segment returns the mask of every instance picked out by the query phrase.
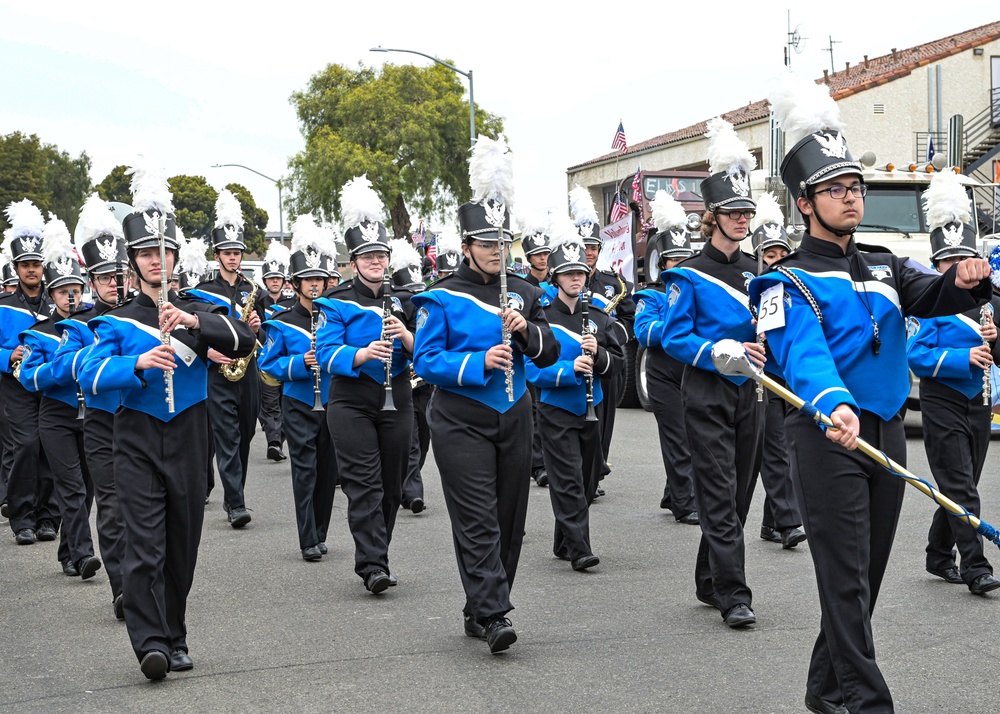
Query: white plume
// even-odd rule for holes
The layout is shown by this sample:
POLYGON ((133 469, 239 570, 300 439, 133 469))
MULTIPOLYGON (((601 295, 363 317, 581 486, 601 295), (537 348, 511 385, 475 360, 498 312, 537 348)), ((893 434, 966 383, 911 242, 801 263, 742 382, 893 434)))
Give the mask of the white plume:
POLYGON ((11 236, 10 238, 11 229, 4 230, 4 241, 2 247, 0 247, 0 268, 5 264, 12 264, 11 236))
POLYGON ((334 224, 327 222, 323 222, 318 228, 318 242, 317 244, 320 254, 336 258, 337 252, 338 234, 335 229, 334 224))
POLYGON ((449 227, 443 227, 436 234, 437 248, 438 256, 447 253, 454 253, 462 256, 461 245, 461 240, 455 230, 449 227))
POLYGON ((473 147, 469 163, 470 184, 473 192, 472 202, 479 203, 488 200, 504 204, 509 213, 514 203, 514 191, 512 157, 503 135, 494 140, 480 134, 473 147))
POLYGON ((552 214, 549 226, 549 231, 551 236, 551 240, 548 246, 554 251, 566 244, 574 244, 579 245, 583 256, 583 241, 574 223, 568 216, 556 214, 552 214))
POLYGON ((5 234, 8 241, 27 236, 42 236, 45 226, 45 222, 42 212, 30 200, 25 198, 18 202, 13 202, 4 210, 11 227, 5 234))
POLYGON ((215 206, 216 217, 215 228, 222 228, 227 225, 235 226, 240 229, 244 229, 245 221, 242 212, 242 208, 236 196, 229 189, 223 189, 219 194, 215 206))
POLYGON ((309 248, 320 253, 323 241, 320 228, 311 213, 298 215, 293 221, 291 227, 292 233, 291 252, 305 252, 309 248))
POLYGON ((653 220, 658 232, 680 227, 686 227, 687 217, 682 204, 676 201, 667 191, 659 189, 650 204, 653 220))
POLYGON ((289 265, 290 255, 290 250, 279 241, 271 241, 267 249, 264 259, 265 263, 276 262, 286 267, 289 265))
POLYGON ((206 274, 208 269, 208 262, 206 258, 207 243, 203 238, 191 237, 185 241, 179 240, 178 272, 183 272, 195 276, 202 276, 206 274))
POLYGON ((544 235, 548 233, 548 218, 535 213, 531 213, 519 221, 520 225, 520 230, 522 237, 532 235, 544 235))
POLYGON ((569 199, 571 212, 574 224, 578 226, 585 223, 598 224, 600 223, 595 205, 589 190, 577 184, 569 193, 569 199))
POLYGON ((120 240, 124 239, 121 223, 117 220, 108 203, 95 192, 87 200, 81 209, 78 221, 77 232, 80 237, 80 247, 95 240, 99 237, 109 235, 120 240))
POLYGON ((957 174, 952 171, 942 171, 934 174, 928 187, 923 193, 923 200, 929 228, 931 230, 959 220, 963 224, 971 223, 971 201, 957 174))
POLYGON ((45 225, 43 230, 42 261, 45 265, 53 264, 68 259, 78 262, 69 232, 65 222, 50 213, 50 219, 45 225))
POLYGON ((784 225, 785 221, 783 213, 774 194, 770 192, 767 192, 758 198, 756 208, 756 214, 751 223, 751 232, 755 231, 762 225, 767 224, 784 225))
POLYGON ((786 134, 786 146, 790 148, 807 135, 825 129, 842 132, 844 127, 840 117, 840 110, 830 94, 827 85, 819 84, 808 78, 790 72, 784 73, 768 97, 775 120, 786 134))
POLYGON ((331 236, 331 240, 336 244, 343 244, 345 241, 344 236, 344 232, 336 221, 322 221, 321 226, 324 230, 329 232, 331 236))
POLYGON ((392 239, 389 243, 391 252, 390 265, 390 272, 394 273, 400 270, 414 266, 421 267, 422 263, 422 259, 419 253, 408 239, 392 239))
POLYGON ((155 162, 144 157, 140 156, 133 166, 126 171, 126 175, 132 175, 131 190, 133 197, 132 205, 135 212, 144 212, 154 210, 164 214, 174 211, 172 197, 166 177, 161 167, 155 162))
POLYGON ((350 179, 342 188, 340 193, 341 213, 344 225, 349 229, 360 225, 364 222, 381 222, 384 211, 383 203, 373 188, 366 175, 350 179))
POLYGON ((731 176, 741 171, 748 173, 757 167, 756 160, 743 140, 739 138, 731 124, 720 117, 716 117, 707 122, 707 130, 705 135, 709 140, 708 151, 709 173, 725 172, 731 176))

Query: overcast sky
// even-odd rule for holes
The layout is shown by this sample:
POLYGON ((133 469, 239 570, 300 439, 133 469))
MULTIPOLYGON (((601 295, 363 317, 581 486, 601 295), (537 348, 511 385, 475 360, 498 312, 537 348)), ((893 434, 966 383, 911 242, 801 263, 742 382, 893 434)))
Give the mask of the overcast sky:
MULTIPOLYGON (((474 71, 476 103, 503 118, 514 154, 518 211, 566 207, 566 168, 608 152, 620 118, 630 145, 767 96, 770 83, 782 69, 788 19, 786 3, 717 0, 713 3, 643 2, 509 3, 432 2, 322 3, 294 0, 260 4, 181 0, 170 2, 0 2, 0 65, 3 69, 0 133, 31 132, 75 156, 85 150, 92 159, 94 182, 141 152, 158 158, 169 174, 203 175, 216 189, 235 181, 247 186, 271 216, 269 229, 278 230, 275 185, 239 168, 214 169, 211 164, 239 162, 276 179, 286 175, 288 158, 304 146, 289 97, 327 64, 430 63, 414 55, 369 53, 374 45, 420 50, 474 71), (555 8, 572 7, 572 15, 555 8)), ((792 54, 792 69, 817 78, 830 66, 829 39, 832 35, 836 66, 919 44, 994 21, 1000 16, 995 0, 970 0, 950 14, 944 7, 890 2, 799 4, 790 21, 806 38, 802 54, 792 54)), ((622 174, 634 170, 634 160, 622 163, 622 174)))

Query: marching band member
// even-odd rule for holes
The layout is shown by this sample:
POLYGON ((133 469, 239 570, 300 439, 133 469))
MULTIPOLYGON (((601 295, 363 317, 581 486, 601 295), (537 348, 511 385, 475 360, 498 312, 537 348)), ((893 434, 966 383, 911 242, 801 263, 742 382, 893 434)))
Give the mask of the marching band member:
MULTIPOLYGON (((263 269, 263 279, 266 290, 260 301, 265 320, 271 319, 276 313, 285 308, 278 303, 284 299, 283 290, 288 274, 290 251, 279 241, 271 241, 265 255, 263 269)), ((286 457, 281 448, 284 438, 282 424, 282 386, 263 382, 260 386, 260 410, 258 418, 267 441, 267 458, 277 462, 283 461, 286 457)))
MULTIPOLYGON (((609 270, 598 270, 597 264, 603 243, 600 233, 600 223, 593 199, 588 189, 577 186, 569 194, 570 205, 574 221, 584 242, 587 262, 590 272, 586 288, 590 293, 597 308, 616 318, 613 329, 618 330, 617 341, 624 348, 633 335, 633 329, 635 304, 631 298, 633 286, 621 276, 609 270)), ((613 375, 600 377, 605 400, 605 411, 601 423, 602 461, 601 480, 611 472, 607 462, 613 434, 618 398, 624 388, 625 370, 619 370, 613 375)), ((604 495, 603 489, 598 485, 596 496, 604 495)))
POLYGON ((524 534, 530 472, 530 397, 526 394, 523 359, 527 355, 539 368, 551 365, 560 352, 539 304, 540 291, 522 279, 505 275, 500 240, 511 241, 509 207, 513 200, 512 171, 505 141, 478 137, 469 167, 474 199, 458 208, 465 259, 454 274, 437 281, 429 290, 411 298, 418 311, 414 364, 417 374, 438 387, 431 403, 431 438, 451 524, 459 571, 466 597, 464 616, 466 635, 486 639, 492 653, 507 650, 517 636, 506 614, 514 608, 509 599, 524 534))
POLYGON ((770 96, 771 107, 791 146, 781 165, 781 176, 805 221, 806 231, 798 248, 750 285, 754 305, 766 303, 768 319, 761 327, 791 389, 831 419, 835 427, 819 430, 811 416, 795 411, 786 422, 796 491, 816 571, 822 619, 809 670, 805 703, 810 712, 892 712, 892 696, 875 659, 871 618, 890 553, 903 496, 904 482, 855 452, 859 436, 897 462, 905 465, 906 443, 899 411, 908 393, 905 314, 924 317, 964 311, 990 299, 989 263, 971 257, 938 276, 917 271, 889 252, 860 252, 852 236, 863 219, 866 188, 861 165, 852 159, 842 132, 837 107, 825 86, 789 75, 784 85, 770 96))
POLYGON ((322 243, 323 248, 322 259, 322 267, 327 273, 326 289, 329 290, 340 285, 342 281, 342 275, 339 268, 338 257, 339 248, 344 244, 339 228, 334 224, 324 221, 320 226, 322 234, 322 243))
MULTIPOLYGON (((2 403, 2 393, 0 393, 0 517, 9 518, 9 513, 6 496, 7 492, 7 485, 13 454, 10 447, 10 436, 5 413, 2 403)), ((10 264, 9 249, 10 243, 8 240, 0 249, 0 294, 11 292, 16 288, 16 278, 10 264), (14 285, 8 290, 7 281, 9 275, 13 275, 14 285)))
POLYGON ((599 310, 589 310, 581 301, 590 299, 580 293, 591 272, 585 261, 583 244, 572 223, 561 228, 550 248, 552 267, 551 281, 556 290, 556 297, 543 311, 561 348, 559 359, 547 367, 539 368, 530 359, 526 364, 526 380, 540 388, 538 407, 538 426, 545 434, 542 444, 549 481, 549 492, 555 520, 553 551, 556 556, 569 561, 574 571, 584 571, 599 564, 600 560, 590 547, 589 506, 597 486, 601 463, 599 418, 604 408, 600 375, 611 375, 622 366, 623 352, 611 327, 613 319, 599 310))
MULTIPOLYGON (((11 261, 18 278, 18 285, 14 292, 0 295, 0 390, 10 435, 10 446, 13 456, 7 486, 7 501, 10 526, 19 545, 31 545, 37 540, 50 541, 55 539, 60 519, 53 492, 54 486, 46 457, 40 446, 37 424, 37 418, 41 395, 27 391, 14 374, 20 367, 24 349, 18 335, 48 315, 47 296, 43 287, 43 273, 41 249, 45 222, 40 210, 27 199, 8 205, 4 211, 12 227, 5 232, 5 245, 11 246, 11 261)), ((70 575, 75 568, 71 562, 64 568, 70 575)), ((63 552, 60 561, 69 554, 63 552)))
MULTIPOLYGON (((426 413, 432 390, 432 386, 419 379, 416 387, 411 386, 414 420, 406 475, 402 483, 401 496, 401 506, 416 515, 422 512, 426 508, 421 470, 424 465, 430 440, 430 436, 426 413)), ((390 240, 391 255, 390 260, 391 281, 393 289, 417 293, 422 292, 425 288, 422 278, 422 258, 409 240, 403 239, 390 240)))
POLYGON ((708 122, 710 176, 702 184, 706 212, 703 219, 703 232, 708 239, 700 253, 663 274, 668 309, 660 342, 670 355, 686 364, 681 387, 702 537, 696 564, 696 598, 719 609, 726 624, 736 629, 756 623, 750 587, 746 584, 744 526, 759 465, 759 425, 763 416, 753 383, 744 377, 723 377, 711 363, 711 345, 722 338, 741 341, 754 361, 764 362, 764 349, 757 344, 746 289, 756 272, 756 262, 739 249, 756 206, 751 197, 749 174, 757 162, 729 123, 717 118, 708 122))
POLYGON ((666 482, 660 507, 671 511, 678 522, 698 526, 699 520, 694 488, 691 459, 681 394, 681 383, 685 364, 671 356, 664 350, 661 339, 667 307, 666 295, 660 273, 673 268, 693 255, 684 207, 664 190, 659 190, 650 205, 657 233, 649 238, 657 244, 657 263, 655 275, 651 275, 650 285, 632 296, 636 304, 634 329, 639 345, 647 350, 646 365, 647 391, 657 425, 661 455, 666 475, 666 482))
POLYGON ((260 360, 260 370, 281 380, 283 420, 288 441, 299 546, 304 561, 319 561, 327 551, 326 540, 330 522, 336 482, 337 464, 325 409, 329 391, 329 374, 318 367, 314 342, 320 319, 319 308, 313 302, 325 290, 328 273, 321 263, 322 238, 312 216, 298 218, 293 226, 292 251, 287 266, 298 299, 293 306, 275 312, 271 318, 263 323, 266 337, 265 348, 260 360))
MULTIPOLYGON (((105 313, 125 299, 127 260, 122 227, 106 202, 93 193, 81 210, 77 230, 80 240, 79 250, 87 269, 94 298, 93 308, 74 313, 72 320, 64 320, 56 324, 56 330, 63 338, 56 353, 56 361, 69 357, 71 376, 76 377, 85 353, 94 342, 94 335, 87 323, 91 319, 105 313)), ((113 440, 114 413, 121 404, 120 393, 112 391, 96 394, 82 390, 86 403, 83 435, 87 466, 93 486, 97 508, 96 525, 101 555, 111 588, 113 611, 117 619, 124 620, 122 574, 121 564, 124 552, 124 527, 114 481, 113 440)))
MULTIPOLYGON (((522 249, 529 264, 529 271, 524 279, 547 293, 550 289, 549 280, 549 256, 552 251, 547 233, 550 227, 532 215, 522 224, 521 243, 522 249)), ((533 426, 532 445, 532 477, 538 486, 543 487, 547 486, 549 480, 545 465, 542 443, 542 436, 537 417, 537 407, 539 396, 539 389, 529 381, 528 388, 532 398, 532 422, 533 426)), ((547 295, 542 305, 547 305, 551 297, 547 295)))
POLYGON ((437 236, 437 252, 436 265, 438 278, 442 278, 452 274, 457 270, 462 261, 461 238, 451 229, 445 228, 437 236))
POLYGON ((208 434, 205 428, 209 352, 210 347, 233 359, 253 353, 255 338, 250 325, 224 315, 225 308, 160 293, 172 271, 178 250, 170 193, 165 178, 152 168, 131 168, 135 211, 123 221, 129 261, 140 291, 137 297, 89 322, 98 339, 85 356, 78 374, 84 392, 120 391, 122 404, 115 416, 115 483, 126 532, 124 558, 122 564, 125 623, 143 674, 153 680, 163 678, 167 672, 192 669, 185 622, 186 600, 191 587, 204 516, 204 465, 207 460, 208 434), (166 262, 161 261, 160 239, 166 247, 166 262), (165 235, 159 236, 160 220, 164 219, 165 235))
MULTIPOLYGON (((791 549, 806 539, 795 495, 786 439, 784 421, 791 408, 786 401, 776 394, 767 391, 761 456, 760 479, 766 493, 760 536, 764 540, 781 544, 783 549, 791 549)), ((758 264, 769 266, 789 253, 791 246, 784 225, 784 216, 773 194, 765 192, 757 203, 757 213, 751 224, 751 241, 758 264)), ((784 384, 783 378, 774 365, 774 361, 769 359, 766 368, 773 378, 784 384)))
MULTIPOLYGON (((979 516, 981 505, 978 487, 991 435, 991 400, 984 400, 984 383, 1000 351, 997 346, 996 310, 1000 308, 1000 298, 993 297, 990 304, 951 316, 922 319, 912 318, 907 351, 909 367, 920 379, 920 409, 925 450, 936 485, 943 494, 979 516)), ((981 595, 1000 588, 1000 583, 984 553, 982 536, 940 507, 935 511, 928 534, 926 570, 950 583, 965 584, 973 594, 981 595), (955 565, 955 545, 961 556, 961 570, 955 565)), ((955 263, 980 256, 976 249, 976 228, 972 223, 971 203, 965 188, 952 170, 934 174, 929 188, 923 194, 930 231, 932 264, 939 273, 946 273, 955 263)))
POLYGON ((355 571, 372 594, 379 594, 392 584, 388 559, 388 550, 401 497, 401 484, 407 469, 413 418, 407 354, 412 352, 414 338, 408 327, 414 321, 408 293, 392 291, 387 279, 390 249, 385 227, 380 220, 383 205, 366 177, 358 177, 346 183, 341 192, 341 206, 354 279, 329 291, 317 302, 325 315, 325 323, 317 335, 316 357, 323 369, 332 375, 327 415, 337 454, 341 487, 348 500, 348 522, 355 544, 355 571), (389 395, 395 407, 390 409, 389 395))
MULTIPOLYGON (((214 364, 209 369, 209 407, 218 473, 224 489, 224 507, 230 525, 235 529, 244 528, 252 518, 246 507, 244 490, 249 462, 250 444, 255 433, 260 397, 259 389, 260 381, 255 359, 246 360, 243 376, 233 370, 237 363, 211 348, 209 355, 214 364)), ((246 322, 255 333, 260 329, 262 311, 259 304, 250 304, 257 291, 256 285, 242 275, 240 268, 246 247, 243 238, 244 219, 239 201, 227 188, 222 190, 216 203, 216 223, 212 232, 213 250, 218 266, 218 275, 189 291, 189 296, 225 307, 229 315, 246 322)))
POLYGON ((28 391, 41 394, 37 416, 39 440, 52 472, 62 522, 59 558, 67 575, 78 575, 84 580, 92 578, 103 565, 95 556, 89 521, 94 492, 84 453, 82 420, 78 418, 78 387, 72 372, 72 358, 58 362, 53 359, 60 344, 55 322, 70 318, 85 284, 65 222, 51 215, 44 229, 42 254, 43 278, 55 312, 49 317, 41 320, 20 335, 24 350, 20 374, 20 382, 28 391))

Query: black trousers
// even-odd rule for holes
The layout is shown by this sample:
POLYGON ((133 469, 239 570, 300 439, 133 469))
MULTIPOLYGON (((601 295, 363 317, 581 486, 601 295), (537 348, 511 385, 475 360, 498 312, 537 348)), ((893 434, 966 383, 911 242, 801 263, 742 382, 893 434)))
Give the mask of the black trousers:
MULTIPOLYGON (((903 497, 904 483, 858 451, 849 451, 829 440, 810 418, 796 411, 787 421, 788 441, 796 466, 793 475, 816 574, 822 616, 820 632, 811 657, 807 686, 813 694, 830 701, 844 701, 851 714, 893 711, 892 697, 876 662, 871 619, 892 546, 903 497)), ((906 446, 901 417, 885 422, 872 413, 862 412, 860 436, 900 464, 905 466, 906 446)))
POLYGON ((245 506, 244 490, 249 461, 250 444, 255 433, 260 401, 259 393, 260 381, 255 360, 252 360, 243 378, 236 382, 228 381, 214 364, 208 371, 208 410, 212 422, 217 470, 223 487, 225 503, 230 509, 245 506))
POLYGON ((711 372, 687 366, 683 374, 682 391, 702 536, 696 563, 695 581, 698 594, 704 598, 714 599, 722 614, 739 603, 752 604, 752 593, 746 582, 745 569, 744 527, 759 467, 760 424, 763 405, 757 402, 754 383, 750 380, 738 386, 727 379, 711 372))
MULTIPOLYGON (((760 479, 766 494, 763 510, 762 525, 780 530, 800 526, 802 522, 795 494, 787 443, 785 424, 786 416, 792 408, 785 400, 773 393, 765 390, 766 409, 764 423, 760 479)), ((783 380, 775 380, 784 384, 783 380)))
POLYGON ((555 521, 553 545, 553 553, 558 557, 573 560, 593 553, 590 541, 589 520, 589 506, 597 486, 601 464, 600 421, 589 422, 558 407, 540 403, 537 406, 538 423, 546 435, 543 445, 546 469, 549 476, 549 493, 555 521))
POLYGON ((413 422, 412 397, 408 379, 408 372, 404 371, 393 380, 394 411, 382 411, 383 387, 366 376, 355 378, 335 377, 331 380, 327 413, 329 428, 335 444, 341 487, 348 500, 348 522, 355 544, 355 572, 364 579, 377 570, 389 572, 388 549, 401 499, 401 484, 407 469, 413 422))
POLYGON ((326 541, 332 513, 337 471, 337 462, 327 420, 326 412, 313 412, 311 406, 291 397, 284 396, 282 402, 285 430, 288 441, 292 480, 292 489, 295 506, 299 548, 303 549, 326 541))
POLYGON ((2 401, 2 388, 0 388, 0 503, 7 503, 7 483, 11 469, 11 465, 13 461, 13 452, 11 444, 11 439, 5 411, 2 401))
POLYGON ((661 455, 666 475, 666 481, 661 505, 670 509, 677 518, 698 510, 694 494, 693 471, 685 424, 683 404, 681 394, 681 384, 685 364, 668 356, 663 350, 653 348, 647 352, 647 389, 657 426, 661 455))
POLYGON ((269 385, 261 382, 259 386, 260 396, 260 405, 258 419, 265 436, 268 445, 280 445, 285 441, 285 437, 282 426, 282 416, 283 402, 282 387, 278 385, 269 385))
POLYGON ((411 438, 407 472, 402 485, 402 506, 407 507, 414 498, 424 499, 424 493, 421 470, 425 463, 430 441, 430 431, 427 415, 427 411, 433 386, 427 384, 423 384, 412 391, 412 397, 414 420, 411 438))
MULTIPOLYGON (((38 431, 38 417, 41 395, 27 391, 12 375, 3 374, 0 380, 0 390, 9 428, 13 458, 7 485, 7 499, 10 515, 9 523, 14 534, 25 528, 36 529, 41 521, 49 520, 58 528, 60 524, 59 509, 55 494, 54 483, 45 453, 41 448, 38 431)), ((68 557, 68 552, 63 552, 59 558, 68 557)))
POLYGON ((431 430, 434 455, 441 476, 443 492, 448 510, 460 576, 466 596, 464 611, 483 622, 513 610, 510 596, 522 545, 528 499, 531 459, 531 398, 527 393, 505 413, 501 414, 490 407, 463 396, 438 388, 431 401, 431 430))
POLYGON ((122 565, 125 620, 132 646, 139 660, 147 651, 158 650, 168 654, 175 648, 188 650, 185 619, 187 599, 193 580, 205 511, 204 465, 207 459, 208 437, 204 427, 207 407, 200 402, 165 423, 143 413, 123 408, 115 416, 114 460, 115 484, 125 528, 125 547, 122 565))
POLYGON ((532 423, 533 427, 532 440, 532 459, 531 466, 532 474, 536 473, 545 467, 544 453, 542 442, 542 435, 538 420, 537 412, 540 395, 540 388, 528 383, 527 388, 532 398, 532 423))
MULTIPOLYGON (((946 496, 978 516, 982 510, 978 487, 989 444, 991 429, 991 406, 983 405, 981 395, 969 399, 959 392, 926 377, 920 381, 920 395, 925 449, 932 474, 938 488, 946 496)), ((983 574, 992 574, 993 570, 984 553, 982 537, 969 525, 952 516, 941 506, 934 513, 928 534, 927 561, 928 568, 942 569, 955 566, 955 544, 961 556, 960 572, 967 585, 983 574)))
POLYGON ((76 564, 84 557, 95 555, 89 522, 91 508, 94 498, 94 489, 84 455, 85 449, 82 420, 76 420, 77 408, 43 396, 40 403, 38 422, 40 444, 47 456, 53 478, 62 521, 62 534, 68 552, 67 556, 76 564))
POLYGON ((600 473, 600 480, 611 472, 607 462, 613 435, 617 404, 619 395, 624 391, 625 383, 625 370, 623 369, 614 374, 599 376, 603 394, 604 412, 600 422, 602 457, 602 463, 600 473))
POLYGON ((122 593, 122 562, 124 551, 124 526, 114 481, 114 415, 98 409, 88 408, 83 426, 87 469, 92 480, 97 509, 96 523, 99 547, 104 566, 109 578, 113 599, 122 593))

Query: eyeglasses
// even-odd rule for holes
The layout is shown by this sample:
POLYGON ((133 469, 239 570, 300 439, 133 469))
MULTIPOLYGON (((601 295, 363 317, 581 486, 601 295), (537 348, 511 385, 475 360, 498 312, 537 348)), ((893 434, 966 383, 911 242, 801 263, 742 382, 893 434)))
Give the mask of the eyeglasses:
POLYGON ((486 242, 482 241, 472 241, 471 245, 483 250, 488 250, 492 252, 499 252, 499 241, 486 242))
POLYGON ((849 190, 853 197, 858 198, 864 197, 867 193, 867 185, 858 183, 850 186, 846 186, 839 184, 835 184, 825 189, 817 190, 813 194, 828 193, 833 200, 839 200, 844 199, 849 190))
POLYGON ((737 220, 742 217, 748 220, 752 219, 756 215, 756 211, 752 209, 748 209, 740 211, 719 211, 719 215, 726 216, 734 220, 737 220))
POLYGON ((373 251, 358 255, 355 259, 357 262, 372 263, 378 262, 380 263, 389 261, 389 254, 381 251, 373 251))
POLYGON ((115 274, 102 274, 100 275, 93 275, 92 278, 94 282, 100 285, 105 286, 109 285, 117 281, 115 274))

